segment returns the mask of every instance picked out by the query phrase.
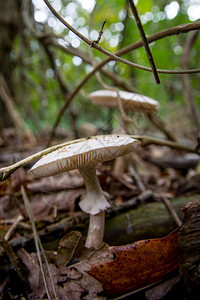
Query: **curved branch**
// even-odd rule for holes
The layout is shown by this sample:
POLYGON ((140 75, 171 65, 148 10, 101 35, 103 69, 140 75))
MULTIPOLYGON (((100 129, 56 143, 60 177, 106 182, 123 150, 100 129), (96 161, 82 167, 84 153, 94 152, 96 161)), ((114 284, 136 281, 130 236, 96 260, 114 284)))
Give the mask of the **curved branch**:
MULTIPOLYGON (((44 155, 45 155, 62 147, 65 146, 89 139, 96 139, 96 135, 91 137, 87 137, 76 140, 70 141, 50 147, 46 149, 36 153, 14 164, 0 169, 0 181, 4 181, 5 180, 13 173, 18 169, 40 158, 44 155)), ((184 145, 177 143, 171 141, 158 139, 153 137, 136 135, 126 135, 128 136, 137 139, 141 142, 141 146, 145 147, 151 144, 170 147, 171 148, 189 152, 194 153, 200 154, 200 151, 196 150, 193 148, 186 145, 184 145)))
MULTIPOLYGON (((116 54, 114 54, 113 54, 101 47, 96 43, 95 42, 88 39, 74 28, 60 16, 48 1, 49 0, 44 0, 44 1, 53 14, 69 29, 76 35, 90 46, 94 48, 111 58, 111 60, 118 61, 130 66, 133 67, 140 69, 145 71, 152 72, 152 69, 148 67, 137 64, 126 60, 116 55, 117 54, 119 55, 119 53, 117 51, 116 54)), ((186 70, 169 70, 157 69, 158 74, 159 73, 170 74, 177 74, 200 73, 200 69, 186 70)), ((143 45, 143 40, 142 42, 142 47, 143 45)), ((150 41, 147 38, 148 42, 150 41)))

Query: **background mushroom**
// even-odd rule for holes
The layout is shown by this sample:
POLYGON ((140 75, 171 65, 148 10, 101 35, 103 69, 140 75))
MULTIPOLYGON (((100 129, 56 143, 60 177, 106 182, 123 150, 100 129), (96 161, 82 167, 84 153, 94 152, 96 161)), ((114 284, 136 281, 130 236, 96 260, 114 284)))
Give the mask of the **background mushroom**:
POLYGON ((107 135, 103 136, 98 136, 79 141, 77 140, 71 144, 63 147, 44 156, 30 169, 30 173, 37 177, 43 177, 55 175, 62 172, 78 169, 84 180, 87 193, 85 197, 81 200, 79 205, 82 210, 90 215, 89 228, 85 246, 89 248, 93 247, 93 248, 97 249, 101 247, 103 243, 105 216, 105 211, 110 205, 107 200, 105 194, 102 190, 96 174, 95 166, 97 163, 107 161, 126 154, 132 152, 138 143, 138 141, 126 135, 107 135))
MULTIPOLYGON (((133 93, 125 91, 119 91, 119 95, 121 99, 124 111, 141 111, 154 112, 158 111, 159 107, 159 103, 155 100, 143 95, 135 93, 133 93)), ((97 90, 97 91, 90 93, 89 96, 90 100, 95 104, 100 106, 104 106, 112 108, 118 108, 118 104, 117 97, 118 99, 117 91, 109 90, 97 90)))
MULTIPOLYGON (((155 114, 160 108, 159 102, 149 97, 140 94, 124 91, 110 90, 105 89, 103 90, 98 90, 89 94, 90 100, 95 104, 99 106, 104 106, 110 108, 118 108, 121 115, 120 106, 119 108, 118 94, 120 97, 124 112, 131 112, 137 111, 144 112, 153 125, 159 129, 169 140, 176 141, 176 137, 167 128, 163 121, 159 118, 157 114, 155 114)), ((124 128, 124 122, 122 117, 120 115, 119 120, 119 124, 124 128)), ((131 132, 131 134, 135 133, 137 132, 131 132)))

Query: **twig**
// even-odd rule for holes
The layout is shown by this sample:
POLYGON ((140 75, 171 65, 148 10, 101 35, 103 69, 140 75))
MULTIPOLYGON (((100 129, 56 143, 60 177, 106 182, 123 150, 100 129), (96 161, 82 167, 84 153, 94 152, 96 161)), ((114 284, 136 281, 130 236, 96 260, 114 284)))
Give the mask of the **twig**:
MULTIPOLYGON (((0 181, 4 181, 5 180, 13 173, 18 169, 40 158, 44 155, 45 155, 62 147, 65 146, 89 139, 94 139, 97 137, 95 136, 93 137, 88 137, 72 141, 70 141, 60 144, 51 147, 36 153, 14 164, 0 169, 0 181)), ((199 154, 200 152, 191 147, 177 143, 170 141, 158 139, 152 137, 136 135, 127 135, 128 136, 137 139, 141 142, 141 146, 147 146, 151 144, 152 144, 169 147, 171 148, 189 152, 199 154)))
POLYGON ((113 91, 114 89, 117 93, 117 97, 118 105, 119 112, 123 122, 124 122, 125 129, 127 133, 132 134, 136 134, 136 131, 134 122, 132 118, 131 118, 125 113, 124 108, 122 104, 122 102, 119 92, 118 88, 117 91, 114 87, 113 91), (126 124, 129 124, 131 128, 131 132, 129 132, 128 127, 127 129, 126 124))
POLYGON ((130 164, 128 169, 129 169, 130 172, 133 176, 135 180, 137 185, 141 191, 141 192, 145 192, 146 190, 146 188, 139 174, 135 169, 132 164, 130 164))
POLYGON ((134 0, 129 0, 129 4, 136 21, 137 26, 139 30, 141 37, 143 41, 145 50, 150 64, 152 68, 153 74, 157 84, 161 83, 160 82, 160 81, 156 68, 152 54, 146 37, 141 21, 139 16, 135 5, 133 1, 134 0))
POLYGON ((177 214, 171 203, 166 197, 162 196, 162 199, 167 208, 176 224, 179 226, 181 226, 182 223, 177 214))
MULTIPOLYGON (((133 67, 150 72, 152 72, 152 69, 145 66, 142 66, 138 64, 128 61, 127 60, 120 57, 115 54, 113 54, 98 45, 99 44, 94 43, 88 39, 79 32, 63 19, 56 11, 47 0, 44 0, 44 1, 54 15, 69 29, 76 35, 89 45, 93 44, 92 46, 99 51, 108 56, 112 59, 110 60, 119 61, 129 66, 133 67)), ((159 73, 172 74, 177 74, 196 73, 200 73, 200 69, 186 70, 181 70, 177 71, 175 70, 171 71, 167 70, 157 69, 158 74, 159 73)))
POLYGON ((60 73, 56 65, 55 60, 53 54, 47 45, 44 41, 43 39, 38 40, 40 41, 43 46, 46 53, 48 57, 52 68, 54 72, 58 82, 60 86, 61 91, 64 95, 64 98, 66 98, 66 96, 69 91, 69 90, 60 73))
POLYGON ((25 190, 23 186, 21 186, 21 191, 24 202, 31 224, 34 238, 37 255, 41 271, 43 280, 47 295, 48 299, 52 299, 51 298, 48 286, 47 284, 46 275, 44 271, 41 257, 40 252, 40 248, 42 251, 43 257, 44 257, 47 268, 48 269, 51 282, 55 298, 58 299, 57 295, 56 294, 55 286, 53 280, 49 267, 41 242, 36 229, 34 220, 31 209, 29 200, 26 194, 25 190))
POLYGON ((198 153, 199 154, 200 152, 199 152, 193 148, 192 148, 189 146, 184 145, 171 141, 158 139, 153 137, 145 136, 135 136, 133 135, 131 136, 141 141, 141 146, 145 147, 152 144, 156 145, 165 146, 174 149, 190 152, 194 153, 198 153))
MULTIPOLYGON (((127 128, 126 127, 126 123, 128 123, 131 125, 132 129, 131 135, 132 134, 136 134, 133 120, 129 117, 127 115, 124 110, 119 92, 119 89, 116 87, 110 86, 105 83, 98 72, 95 73, 96 78, 99 83, 104 89, 111 90, 115 91, 117 93, 117 97, 119 114, 123 121, 123 124, 125 128, 126 133, 129 133, 127 128)), ((93 51, 89 47, 89 53, 92 64, 95 67, 93 51)), ((89 26, 89 33, 91 29, 92 20, 95 7, 94 8, 91 14, 90 13, 89 26)))
MULTIPOLYGON (((34 161, 51 152, 54 151, 63 146, 68 145, 72 143, 76 143, 77 142, 76 140, 74 141, 65 142, 65 143, 53 146, 41 151, 26 158, 10 166, 1 168, 0 171, 0 181, 4 181, 5 180, 14 172, 21 167, 22 167, 34 161)), ((83 140, 87 139, 85 138, 81 139, 83 140)), ((80 141, 79 139, 78 141, 80 141)))
POLYGON ((157 115, 153 114, 147 113, 147 115, 149 119, 159 130, 163 132, 168 139, 175 142, 177 141, 176 137, 167 129, 164 123, 157 115))
POLYGON ((21 215, 19 215, 14 221, 10 228, 9 229, 6 233, 4 237, 4 238, 7 242, 10 238, 13 232, 16 228, 20 221, 21 222, 23 220, 23 216, 21 215))
POLYGON ((95 39, 92 44, 92 45, 89 46, 93 47, 93 43, 94 43, 98 44, 101 38, 103 33, 103 29, 106 22, 106 20, 104 20, 103 24, 102 24, 100 32, 99 30, 99 35, 96 41, 95 39))
MULTIPOLYGON (((182 24, 174 27, 168 28, 154 34, 147 37, 147 40, 149 44, 156 41, 164 38, 169 36, 183 34, 183 33, 187 33, 191 31, 200 29, 200 21, 195 22, 186 24, 182 24)), ((144 41, 140 40, 123 48, 119 50, 115 53, 116 55, 121 56, 139 48, 143 46, 143 42, 144 41)), ((109 58, 105 59, 110 61, 110 59, 109 58)), ((179 74, 181 73, 176 73, 179 74)))

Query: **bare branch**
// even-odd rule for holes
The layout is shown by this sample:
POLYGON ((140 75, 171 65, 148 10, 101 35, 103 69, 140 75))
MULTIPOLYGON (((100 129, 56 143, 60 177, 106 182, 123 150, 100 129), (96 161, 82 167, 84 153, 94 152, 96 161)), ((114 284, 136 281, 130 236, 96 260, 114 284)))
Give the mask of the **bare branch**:
POLYGON ((129 0, 129 4, 136 21, 137 26, 139 30, 141 37, 143 41, 145 50, 150 64, 151 65, 153 74, 157 84, 161 83, 160 82, 160 81, 156 68, 151 51, 145 34, 142 24, 140 19, 135 5, 133 1, 134 0, 129 0))
MULTIPOLYGON (((111 58, 111 60, 118 61, 125 64, 145 71, 152 72, 152 69, 145 66, 142 66, 138 64, 128 61, 127 60, 120 57, 115 54, 113 54, 98 45, 99 44, 94 43, 88 39, 79 32, 63 19, 56 11, 47 0, 44 0, 44 1, 54 15, 69 29, 76 35, 80 38, 90 46, 91 45, 96 49, 111 58)), ((170 74, 177 74, 196 73, 200 73, 200 69, 188 70, 167 70, 157 69, 158 74, 159 73, 170 74)))

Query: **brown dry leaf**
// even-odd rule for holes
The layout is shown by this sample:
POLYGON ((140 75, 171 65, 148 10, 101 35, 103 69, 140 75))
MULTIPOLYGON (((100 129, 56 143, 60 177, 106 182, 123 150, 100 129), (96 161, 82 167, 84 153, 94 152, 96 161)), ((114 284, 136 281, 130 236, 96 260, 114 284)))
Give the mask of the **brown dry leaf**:
POLYGON ((64 299, 71 300, 77 300, 81 299, 81 295, 84 293, 84 289, 81 287, 79 283, 75 282, 67 282, 63 285, 62 289, 60 286, 57 295, 59 300, 66 300, 64 299))
POLYGON ((80 232, 76 231, 73 231, 66 235, 60 240, 58 250, 57 252, 56 263, 59 269, 61 269, 67 265, 71 260, 73 257, 75 251, 82 237, 82 235, 80 232))
POLYGON ((117 257, 114 261, 100 264, 92 266, 88 273, 103 284, 105 294, 110 295, 116 295, 121 294, 130 290, 136 290, 162 279, 167 274, 178 267, 177 244, 177 236, 179 228, 178 228, 167 236, 163 238, 152 239, 148 240, 142 240, 129 245, 113 247, 110 248, 117 257))
POLYGON ((30 254, 27 252, 22 248, 17 251, 17 254, 23 262, 27 269, 29 270, 28 281, 30 285, 32 292, 32 294, 42 299, 45 293, 45 291, 43 283, 40 269, 38 263, 37 258, 35 254, 30 254))
MULTIPOLYGON (((35 253, 30 254, 23 249, 21 249, 17 251, 18 256, 20 257, 25 265, 29 271, 28 279, 31 289, 31 291, 29 291, 29 298, 42 299, 46 299, 46 292, 43 281, 42 276, 41 270, 38 264, 37 257, 35 253)), ((80 291, 80 287, 78 290, 76 285, 76 291, 73 290, 73 287, 70 288, 70 284, 68 288, 69 295, 66 295, 66 290, 63 289, 62 286, 57 285, 57 276, 59 276, 58 270, 57 269, 55 265, 51 264, 49 264, 49 265, 54 282, 56 290, 56 294, 57 294, 59 300, 70 300, 81 299, 79 298, 74 298, 74 291, 76 293, 80 291)), ((43 265, 46 278, 48 285, 49 291, 52 298, 52 299, 55 298, 54 295, 52 286, 48 274, 47 269, 45 265, 43 265)), ((66 278, 62 280, 66 283, 66 278)))

